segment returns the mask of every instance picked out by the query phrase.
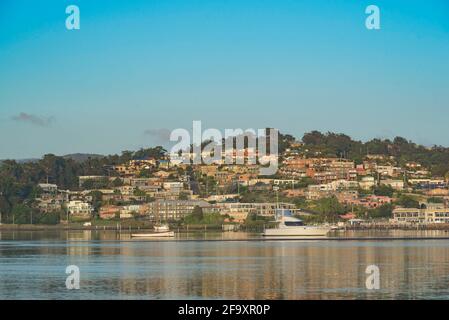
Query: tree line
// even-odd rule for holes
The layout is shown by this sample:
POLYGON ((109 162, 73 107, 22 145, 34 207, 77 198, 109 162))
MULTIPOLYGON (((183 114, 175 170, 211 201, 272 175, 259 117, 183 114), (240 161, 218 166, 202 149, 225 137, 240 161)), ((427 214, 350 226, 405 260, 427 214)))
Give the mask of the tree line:
POLYGON ((21 216, 24 211, 23 206, 25 203, 28 207, 37 196, 42 192, 38 187, 38 183, 50 183, 55 184, 62 190, 79 190, 79 181, 78 176, 89 175, 93 175, 116 176, 115 172, 111 170, 113 165, 117 165, 125 163, 131 160, 136 160, 150 158, 161 159, 166 155, 166 151, 161 145, 153 148, 143 149, 136 151, 124 151, 119 155, 112 155, 100 157, 89 157, 85 160, 79 161, 62 156, 57 156, 53 154, 47 154, 41 160, 21 163, 14 160, 5 160, 0 163, 0 212, 2 221, 11 220, 11 213, 16 212, 21 216))
POLYGON ((436 176, 447 177, 449 170, 449 148, 441 146, 426 147, 415 143, 402 137, 396 137, 392 140, 388 139, 375 139, 365 142, 354 140, 350 137, 344 134, 339 134, 331 132, 326 133, 322 133, 318 131, 314 131, 304 134, 303 139, 304 146, 310 156, 318 153, 324 156, 340 157, 352 160, 358 163, 362 163, 364 158, 370 154, 389 156, 393 156, 397 165, 403 166, 408 162, 417 162, 429 169, 432 175, 436 176))

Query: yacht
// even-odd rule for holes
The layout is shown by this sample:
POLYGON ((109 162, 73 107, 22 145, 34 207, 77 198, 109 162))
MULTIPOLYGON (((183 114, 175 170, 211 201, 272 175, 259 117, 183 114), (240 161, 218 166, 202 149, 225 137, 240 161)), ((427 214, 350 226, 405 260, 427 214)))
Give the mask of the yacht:
POLYGON ((307 237, 320 236, 326 236, 331 229, 330 227, 326 226, 306 226, 301 219, 293 217, 290 211, 283 209, 276 210, 276 219, 277 227, 273 228, 265 229, 263 236, 303 236, 307 237))

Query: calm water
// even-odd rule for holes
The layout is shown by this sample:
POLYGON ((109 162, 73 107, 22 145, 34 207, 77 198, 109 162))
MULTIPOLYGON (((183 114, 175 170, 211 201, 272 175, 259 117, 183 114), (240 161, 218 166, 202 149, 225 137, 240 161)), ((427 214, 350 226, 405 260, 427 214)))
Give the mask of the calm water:
MULTIPOLYGON (((258 235, 241 233, 182 235, 181 240, 194 239, 198 241, 175 241, 131 240, 128 234, 98 231, 35 232, 0 232, 0 299, 222 299, 443 299, 449 299, 449 240, 372 240, 330 241, 326 240, 264 241, 206 241, 216 239, 255 239, 258 235), (366 266, 376 264, 380 269, 380 289, 373 291, 365 289, 366 266), (67 290, 65 268, 69 265, 76 265, 81 269, 80 290, 67 290)), ((449 236, 443 232, 396 231, 392 232, 347 232, 333 235, 348 237, 387 236, 392 237, 433 236, 449 236)))

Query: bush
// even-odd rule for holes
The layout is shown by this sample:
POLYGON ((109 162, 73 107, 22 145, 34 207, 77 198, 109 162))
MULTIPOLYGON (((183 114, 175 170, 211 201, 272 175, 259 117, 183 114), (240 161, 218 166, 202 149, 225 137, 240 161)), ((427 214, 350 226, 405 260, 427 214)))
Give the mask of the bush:
POLYGON ((59 211, 55 211, 57 212, 53 212, 45 213, 41 215, 39 220, 39 224, 51 225, 55 225, 59 223, 61 214, 59 211))
POLYGON ((381 185, 377 187, 375 187, 374 192, 375 195, 378 196, 385 196, 392 197, 394 193, 394 189, 390 186, 386 185, 381 185))
POLYGON ((31 223, 32 210, 31 208, 27 206, 22 204, 19 204, 14 206, 12 210, 12 214, 14 218, 14 223, 17 224, 27 224, 31 223))
POLYGON ((368 214, 371 218, 391 218, 392 216, 393 206, 390 204, 386 204, 374 209, 369 211, 368 214))
POLYGON ((202 213, 201 211, 201 215, 197 212, 187 216, 183 219, 186 224, 194 224, 215 225, 221 225, 226 217, 222 215, 219 213, 202 213))
POLYGON ((397 201, 396 204, 398 204, 400 206, 407 208, 419 208, 419 201, 418 201, 413 197, 406 195, 401 195, 397 201))
POLYGON ((444 198, 436 197, 431 197, 427 199, 428 203, 444 203, 444 198))

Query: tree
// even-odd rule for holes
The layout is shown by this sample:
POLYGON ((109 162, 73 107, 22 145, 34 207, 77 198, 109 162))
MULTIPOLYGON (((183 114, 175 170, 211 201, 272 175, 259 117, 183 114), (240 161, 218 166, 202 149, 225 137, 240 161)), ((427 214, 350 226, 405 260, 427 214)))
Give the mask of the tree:
POLYGON ((306 198, 304 197, 298 197, 294 199, 294 204, 295 204, 297 208, 307 208, 306 198))
POLYGON ((94 189, 94 180, 92 179, 88 179, 83 182, 82 187, 83 188, 86 190, 90 190, 94 189))
POLYGON ((298 184, 296 184, 296 187, 301 188, 305 188, 309 186, 310 185, 315 183, 313 179, 309 177, 302 177, 298 184))
POLYGON ((397 205, 407 208, 419 208, 419 201, 417 201, 414 197, 406 195, 401 195, 397 201, 396 202, 397 205))
POLYGON ((99 216, 99 212, 102 205, 102 199, 103 195, 102 192, 98 191, 93 191, 88 194, 92 197, 92 208, 93 206, 92 218, 95 218, 99 216))
POLYGON ((304 134, 302 140, 306 145, 319 145, 324 143, 324 136, 321 132, 317 131, 312 131, 312 132, 304 134))
POLYGON ((181 192, 179 195, 179 200, 188 200, 189 196, 189 193, 185 192, 181 192))
POLYGON ((295 139, 292 135, 288 134, 283 134, 279 133, 278 136, 278 142, 279 140, 278 147, 279 153, 282 154, 288 147, 289 149, 291 145, 295 140, 295 139))
POLYGON ((145 197, 147 195, 145 191, 141 190, 137 187, 134 191, 134 193, 133 191, 134 196, 139 197, 145 197))
POLYGON ((390 204, 386 204, 379 207, 368 212, 369 216, 373 218, 388 218, 392 217, 393 206, 390 204))
POLYGON ((374 188, 374 194, 377 196, 385 196, 392 197, 394 193, 394 190, 391 186, 387 185, 381 185, 374 188))
POLYGON ((117 177, 117 178, 112 181, 112 186, 114 187, 118 187, 123 186, 123 182, 122 179, 121 179, 117 177))
POLYGON ((63 211, 53 211, 55 212, 50 212, 40 215, 39 222, 41 224, 50 225, 54 225, 59 223, 60 221, 60 217, 65 214, 63 211))
POLYGON ((192 218, 194 218, 194 220, 199 222, 203 220, 204 216, 203 213, 203 209, 201 207, 197 206, 195 206, 192 212, 192 218))
POLYGON ((137 151, 132 155, 132 159, 138 160, 141 159, 153 158, 158 160, 163 158, 166 155, 167 151, 161 146, 155 146, 157 147, 144 149, 143 148, 137 151))
POLYGON ((28 224, 32 223, 32 217, 33 211, 32 213, 32 208, 26 205, 22 204, 18 204, 13 207, 12 212, 13 217, 15 224, 28 224))
POLYGON ((345 213, 345 207, 340 204, 338 200, 335 196, 332 196, 328 198, 323 198, 316 201, 316 210, 328 221, 334 221, 338 219, 338 215, 345 213))
POLYGON ((444 203, 444 198, 438 197, 429 197, 427 200, 428 203, 444 203))

